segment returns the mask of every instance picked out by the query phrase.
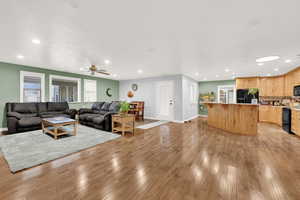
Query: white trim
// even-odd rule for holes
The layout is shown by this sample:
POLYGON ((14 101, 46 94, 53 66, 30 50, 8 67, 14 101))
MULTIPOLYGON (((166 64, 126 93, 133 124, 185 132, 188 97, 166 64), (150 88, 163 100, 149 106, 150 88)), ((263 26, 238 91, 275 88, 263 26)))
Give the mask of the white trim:
POLYGON ((208 115, 205 115, 199 114, 199 117, 208 117, 208 115))
POLYGON ((173 120, 165 120, 154 117, 149 117, 145 116, 144 119, 156 120, 161 121, 166 121, 178 123, 182 123, 185 121, 173 120))
POLYGON ((63 76, 55 75, 49 75, 49 102, 53 101, 52 100, 52 98, 53 92, 51 88, 52 84, 52 79, 59 79, 64 80, 77 81, 78 97, 78 101, 74 102, 68 102, 71 103, 80 103, 81 101, 81 78, 76 78, 63 76))
POLYGON ((97 91, 98 91, 97 84, 97 80, 88 79, 84 79, 84 101, 82 102, 89 102, 91 101, 87 101, 86 98, 86 83, 89 82, 94 82, 96 85, 96 100, 94 101, 97 101, 97 96, 98 98, 97 91))
POLYGON ((185 121, 189 121, 195 119, 199 117, 199 114, 198 114, 194 116, 184 120, 185 121))
POLYGON ((167 121, 177 123, 184 123, 186 121, 192 120, 199 117, 201 115, 196 115, 194 116, 189 118, 181 121, 182 120, 166 120, 160 119, 153 117, 148 117, 146 116, 143 118, 147 119, 156 120, 163 121, 167 121))
POLYGON ((219 85, 218 87, 217 98, 217 102, 220 103, 220 88, 227 87, 232 87, 234 91, 233 103, 236 103, 236 86, 234 85, 219 85))
POLYGON ((0 128, 0 133, 2 133, 8 131, 8 129, 6 128, 0 128))
POLYGON ((150 117, 144 116, 144 119, 157 120, 162 120, 154 117, 150 117))
POLYGON ((39 73, 27 71, 20 71, 20 102, 23 102, 24 101, 23 97, 24 98, 23 94, 24 90, 23 92, 24 82, 24 76, 30 76, 37 77, 41 78, 41 102, 44 102, 45 100, 45 74, 43 73, 39 73))

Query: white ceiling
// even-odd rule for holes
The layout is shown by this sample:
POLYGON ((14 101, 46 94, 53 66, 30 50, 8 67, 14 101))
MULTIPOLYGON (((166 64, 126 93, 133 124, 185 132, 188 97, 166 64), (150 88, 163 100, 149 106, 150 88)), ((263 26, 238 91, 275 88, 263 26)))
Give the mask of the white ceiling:
POLYGON ((282 73, 300 65, 300 42, 300 0, 228 0, 224 1, 214 0, 103 0, 1 0, 0 12, 0 60, 7 62, 80 73, 80 68, 92 64, 101 65, 105 59, 112 60, 112 65, 107 69, 119 76, 115 78, 121 80, 174 74, 184 74, 198 80, 218 80, 231 79, 233 71, 239 76, 251 76, 282 73), (282 59, 259 66, 255 63, 256 58, 278 54, 282 59), (30 42, 34 38, 40 39, 41 44, 37 45, 30 42), (17 59, 18 54, 24 55, 24 59, 17 59), (292 59, 291 63, 285 63, 284 59, 292 59), (137 73, 137 69, 143 69, 142 75, 137 73), (274 68, 279 68, 278 72, 274 72, 274 68), (224 72, 227 67, 230 72, 224 72))

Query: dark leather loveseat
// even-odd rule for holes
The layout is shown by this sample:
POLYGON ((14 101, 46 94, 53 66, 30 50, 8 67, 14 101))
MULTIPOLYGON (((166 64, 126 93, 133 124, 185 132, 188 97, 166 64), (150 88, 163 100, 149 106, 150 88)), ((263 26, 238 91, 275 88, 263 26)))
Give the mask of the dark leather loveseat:
POLYGON ((61 116, 70 118, 74 119, 77 112, 75 109, 69 109, 68 102, 45 102, 41 103, 6 103, 7 117, 7 121, 8 133, 14 133, 27 131, 39 129, 41 128, 41 119, 44 118, 56 117, 61 116))
POLYGON ((110 103, 108 102, 97 102, 93 104, 91 109, 89 109, 83 108, 79 110, 79 120, 80 124, 81 124, 93 127, 99 129, 107 131, 111 131, 112 130, 111 123, 112 114, 115 114, 119 112, 120 107, 120 103, 116 101, 110 103))

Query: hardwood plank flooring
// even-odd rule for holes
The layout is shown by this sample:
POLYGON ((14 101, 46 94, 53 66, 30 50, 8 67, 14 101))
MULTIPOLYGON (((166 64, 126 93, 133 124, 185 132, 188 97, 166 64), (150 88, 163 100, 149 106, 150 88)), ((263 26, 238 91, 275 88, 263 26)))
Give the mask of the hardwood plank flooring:
POLYGON ((199 118, 189 123, 183 124, 169 123, 147 130, 138 130, 135 136, 128 135, 120 138, 48 163, 14 174, 10 172, 4 159, 0 156, 0 199, 7 200, 23 199, 30 200, 64 199, 69 200, 85 199, 126 200, 152 200, 161 199, 165 200, 222 199, 260 200, 264 199, 285 200, 293 200, 300 199, 300 138, 283 132, 278 126, 269 124, 259 124, 258 136, 243 136, 231 134, 215 128, 207 126, 206 120, 199 118))

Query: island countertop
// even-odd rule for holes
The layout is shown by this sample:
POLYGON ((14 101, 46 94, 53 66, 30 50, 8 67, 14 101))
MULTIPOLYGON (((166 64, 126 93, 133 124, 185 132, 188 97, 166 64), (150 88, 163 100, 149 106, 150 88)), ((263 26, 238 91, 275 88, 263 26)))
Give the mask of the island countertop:
POLYGON ((237 103, 229 104, 210 102, 206 102, 202 104, 207 105, 208 113, 208 122, 207 120, 208 125, 225 130, 232 133, 248 135, 257 135, 257 126, 259 118, 259 104, 243 104, 237 103))

